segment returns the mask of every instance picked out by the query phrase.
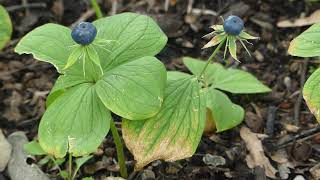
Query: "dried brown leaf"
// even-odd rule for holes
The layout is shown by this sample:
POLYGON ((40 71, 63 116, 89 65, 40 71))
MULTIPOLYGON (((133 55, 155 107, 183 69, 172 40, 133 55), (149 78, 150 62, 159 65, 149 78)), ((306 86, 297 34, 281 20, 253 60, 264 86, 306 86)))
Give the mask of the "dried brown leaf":
POLYGON ((240 135, 241 137, 244 141, 249 152, 249 153, 246 158, 246 160, 248 167, 253 168, 258 166, 264 168, 265 170, 266 176, 270 177, 271 178, 276 178, 275 173, 276 175, 277 170, 271 165, 269 160, 265 155, 261 141, 258 137, 256 133, 253 133, 250 129, 246 127, 242 127, 240 131, 240 135))
POLYGON ((316 23, 320 23, 320 9, 312 13, 310 16, 297 19, 293 20, 295 21, 287 20, 279 21, 277 24, 277 26, 282 28, 293 27, 299 27, 311 25, 316 23))

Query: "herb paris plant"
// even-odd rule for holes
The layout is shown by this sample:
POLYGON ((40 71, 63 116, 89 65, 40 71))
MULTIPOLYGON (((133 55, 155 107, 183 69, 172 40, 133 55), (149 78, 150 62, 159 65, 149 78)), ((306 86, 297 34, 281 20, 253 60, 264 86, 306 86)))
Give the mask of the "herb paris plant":
POLYGON ((20 41, 15 50, 18 54, 32 54, 36 59, 50 63, 54 66, 60 74, 47 100, 48 107, 41 120, 39 128, 39 142, 44 151, 58 158, 63 157, 68 153, 74 156, 83 156, 95 152, 98 147, 108 132, 111 124, 111 130, 115 129, 111 114, 111 112, 130 120, 139 120, 152 117, 159 111, 163 100, 166 76, 165 68, 162 63, 154 57, 166 44, 167 38, 154 21, 149 17, 132 13, 125 13, 93 21, 93 25, 97 28, 97 36, 90 45, 78 45, 72 40, 70 28, 54 24, 47 24, 37 28, 29 33, 20 41), (73 55, 77 49, 85 47, 88 56, 78 59, 83 49, 73 55), (70 65, 65 67, 70 61, 74 61, 70 65))
MULTIPOLYGON (((215 124, 218 132, 224 131, 234 127, 243 121, 244 110, 240 106, 233 104, 225 94, 220 90, 236 93, 259 93, 268 92, 271 90, 258 81, 255 77, 248 73, 243 71, 232 69, 226 69, 220 65, 210 63, 225 42, 232 56, 236 58, 236 39, 241 42, 247 39, 257 39, 243 31, 241 27, 240 35, 234 35, 226 33, 221 25, 212 26, 216 30, 209 35, 217 34, 204 48, 219 45, 206 63, 192 58, 184 58, 184 63, 193 74, 192 75, 180 72, 168 72, 167 81, 164 98, 164 102, 158 114, 148 119, 139 121, 123 120, 122 130, 124 139, 127 146, 132 153, 137 161, 136 168, 141 169, 147 164, 155 160, 160 159, 168 161, 173 161, 189 157, 193 155, 199 143, 204 130, 207 118, 215 124)), ((234 25, 239 26, 236 22, 234 25)))
MULTIPOLYGON (((289 54, 294 55, 292 56, 309 57, 319 57, 320 55, 320 24, 314 24, 308 29, 300 35, 293 40, 290 44, 289 51, 288 49, 289 54)), ((311 112, 315 115, 316 119, 320 122, 320 68, 319 68, 314 72, 313 72, 306 82, 303 89, 303 96, 311 112)))
POLYGON ((248 40, 253 40, 259 38, 250 35, 243 30, 244 28, 244 24, 242 20, 242 19, 237 16, 230 16, 225 20, 223 25, 214 25, 210 27, 214 30, 213 32, 206 35, 205 37, 209 37, 213 36, 213 38, 202 48, 207 48, 212 47, 218 45, 217 47, 207 62, 211 62, 212 59, 225 43, 225 47, 224 56, 225 58, 227 50, 229 50, 230 54, 235 60, 239 61, 237 57, 236 50, 237 52, 237 46, 236 41, 238 40, 245 49, 249 55, 251 55, 249 51, 244 43, 244 42, 248 42, 248 40))

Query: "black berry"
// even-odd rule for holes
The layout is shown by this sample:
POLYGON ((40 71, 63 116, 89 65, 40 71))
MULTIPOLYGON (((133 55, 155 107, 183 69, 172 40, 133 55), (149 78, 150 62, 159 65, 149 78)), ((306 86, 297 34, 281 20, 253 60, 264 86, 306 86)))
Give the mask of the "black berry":
POLYGON ((224 26, 224 31, 228 34, 237 36, 238 35, 240 34, 244 27, 244 23, 242 19, 241 18, 237 16, 231 15, 232 16, 228 16, 228 18, 224 21, 223 28, 224 26))
POLYGON ((96 28, 92 23, 88 22, 81 22, 77 26, 76 25, 72 31, 71 35, 74 41, 79 44, 83 45, 87 45, 93 42, 95 38, 97 33, 97 29, 96 28))

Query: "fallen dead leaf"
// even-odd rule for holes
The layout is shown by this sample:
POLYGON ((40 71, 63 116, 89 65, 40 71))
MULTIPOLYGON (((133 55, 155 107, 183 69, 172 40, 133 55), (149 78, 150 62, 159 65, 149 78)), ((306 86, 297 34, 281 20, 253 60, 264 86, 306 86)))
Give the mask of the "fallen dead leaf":
POLYGON ((296 133, 301 129, 299 127, 291 124, 283 123, 284 128, 289 132, 292 133, 296 133))
POLYGON ((248 128, 243 126, 240 131, 240 135, 241 137, 244 141, 249 152, 249 153, 246 158, 246 161, 249 168, 251 168, 260 167, 265 169, 266 176, 270 177, 271 178, 276 178, 275 173, 276 175, 277 171, 270 163, 269 159, 265 156, 261 141, 258 137, 256 133, 254 133, 248 128))
POLYGON ((318 9, 310 15, 311 16, 301 18, 294 20, 295 21, 287 20, 279 21, 277 24, 277 26, 281 28, 294 27, 299 27, 311 25, 320 22, 320 9, 318 9))

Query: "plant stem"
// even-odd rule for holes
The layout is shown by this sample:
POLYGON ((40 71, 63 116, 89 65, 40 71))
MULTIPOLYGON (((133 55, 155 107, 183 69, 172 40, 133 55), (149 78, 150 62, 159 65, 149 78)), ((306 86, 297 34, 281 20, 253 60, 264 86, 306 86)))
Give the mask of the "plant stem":
POLYGON ((226 36, 220 43, 208 59, 206 64, 201 72, 202 73, 200 73, 198 78, 202 79, 202 77, 206 70, 208 66, 214 58, 218 52, 221 48, 224 43, 225 43, 226 39, 226 36))
POLYGON ((113 120, 111 120, 110 126, 112 134, 116 147, 117 154, 119 166, 120 166, 120 174, 123 178, 127 178, 128 176, 127 169, 125 163, 125 158, 123 148, 123 146, 119 135, 117 129, 113 120))
POLYGON ((92 3, 93 8, 95 11, 97 18, 98 19, 102 18, 103 17, 102 12, 99 5, 98 4, 96 0, 91 0, 91 5, 92 3))
POLYGON ((72 155, 73 154, 69 153, 68 163, 69 167, 69 180, 72 180, 73 179, 72 172, 72 155))

